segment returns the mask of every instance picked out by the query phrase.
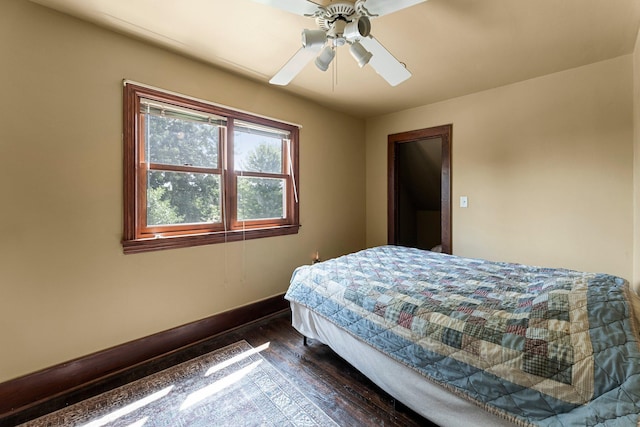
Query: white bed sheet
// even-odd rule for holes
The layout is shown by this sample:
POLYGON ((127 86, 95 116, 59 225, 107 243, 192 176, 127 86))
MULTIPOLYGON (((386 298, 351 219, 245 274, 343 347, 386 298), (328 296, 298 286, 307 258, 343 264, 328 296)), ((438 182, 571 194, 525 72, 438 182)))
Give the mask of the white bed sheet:
POLYGON ((392 359, 381 352, 359 340, 319 315, 305 307, 292 302, 291 306, 293 327, 306 337, 318 340, 327 345, 335 352, 393 397, 424 417, 442 427, 457 427, 465 425, 484 427, 514 427, 514 423, 490 413, 476 405, 433 383, 417 372, 392 359))

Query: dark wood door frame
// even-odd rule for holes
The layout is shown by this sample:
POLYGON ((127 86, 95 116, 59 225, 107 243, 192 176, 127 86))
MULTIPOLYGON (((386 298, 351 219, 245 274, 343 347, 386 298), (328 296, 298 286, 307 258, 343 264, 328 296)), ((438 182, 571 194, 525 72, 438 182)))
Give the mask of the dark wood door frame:
POLYGON ((398 210, 398 171, 396 153, 396 148, 399 144, 440 137, 442 141, 441 204, 441 236, 442 252, 452 254, 451 215, 451 150, 452 124, 393 134, 388 136, 388 244, 397 244, 398 224, 397 214, 398 210))

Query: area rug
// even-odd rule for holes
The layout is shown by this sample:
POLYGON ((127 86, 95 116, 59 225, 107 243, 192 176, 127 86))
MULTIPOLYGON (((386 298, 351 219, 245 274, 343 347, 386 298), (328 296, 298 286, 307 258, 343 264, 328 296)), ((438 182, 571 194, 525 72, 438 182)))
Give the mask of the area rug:
POLYGON ((25 427, 63 426, 106 427, 124 426, 131 427, 256 426, 337 426, 334 421, 306 397, 260 354, 269 344, 254 349, 245 341, 240 341, 226 347, 191 360, 21 425, 25 427))

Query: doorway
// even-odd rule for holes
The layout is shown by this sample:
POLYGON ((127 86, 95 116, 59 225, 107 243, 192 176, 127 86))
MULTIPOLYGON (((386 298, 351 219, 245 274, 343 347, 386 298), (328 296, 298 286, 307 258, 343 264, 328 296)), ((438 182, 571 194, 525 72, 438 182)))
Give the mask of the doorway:
POLYGON ((452 254, 451 219, 451 142, 452 124, 389 135, 388 143, 388 243, 392 244, 440 251, 452 254))

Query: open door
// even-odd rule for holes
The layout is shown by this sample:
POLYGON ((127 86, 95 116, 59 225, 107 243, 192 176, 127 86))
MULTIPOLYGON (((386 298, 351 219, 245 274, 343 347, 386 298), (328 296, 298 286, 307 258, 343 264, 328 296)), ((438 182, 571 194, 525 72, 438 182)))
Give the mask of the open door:
POLYGON ((388 140, 388 243, 392 244, 429 249, 436 249, 448 254, 452 254, 451 219, 451 147, 452 125, 434 127, 389 135, 388 140))

